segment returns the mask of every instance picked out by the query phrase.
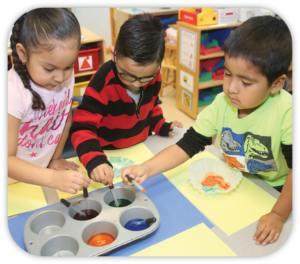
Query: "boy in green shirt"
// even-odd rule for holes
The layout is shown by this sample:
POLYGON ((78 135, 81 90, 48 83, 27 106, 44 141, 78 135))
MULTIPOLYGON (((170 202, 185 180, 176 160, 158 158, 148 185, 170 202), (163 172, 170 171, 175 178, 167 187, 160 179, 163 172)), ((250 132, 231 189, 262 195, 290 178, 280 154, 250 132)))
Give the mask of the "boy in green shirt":
POLYGON ((259 218, 257 229, 253 238, 257 244, 264 245, 275 242, 278 238, 284 224, 292 210, 292 96, 286 91, 282 89, 286 80, 292 57, 292 44, 291 35, 287 26, 283 21, 271 16, 262 16, 249 19, 232 32, 224 44, 224 50, 225 54, 223 92, 217 96, 213 103, 200 112, 195 123, 176 144, 165 149, 151 159, 140 165, 126 168, 122 173, 123 183, 129 184, 125 175, 128 174, 140 183, 153 176, 178 166, 212 143, 212 137, 217 133, 221 151, 228 165, 238 170, 256 174, 281 193, 271 212, 259 218))

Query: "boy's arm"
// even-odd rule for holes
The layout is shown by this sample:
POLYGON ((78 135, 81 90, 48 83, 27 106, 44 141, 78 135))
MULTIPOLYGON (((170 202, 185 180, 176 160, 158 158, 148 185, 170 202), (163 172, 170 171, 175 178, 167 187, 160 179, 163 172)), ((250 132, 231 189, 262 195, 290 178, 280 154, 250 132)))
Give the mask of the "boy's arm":
POLYGON ((156 135, 165 136, 169 136, 169 131, 170 133, 171 129, 172 122, 169 123, 165 122, 165 118, 163 116, 163 112, 161 108, 157 103, 158 97, 157 98, 153 108, 151 120, 150 129, 150 133, 152 133, 152 130, 156 135))
POLYGON ((102 119, 102 115, 100 114, 102 107, 99 98, 95 99, 94 96, 97 92, 93 88, 88 86, 86 89, 82 102, 78 107, 75 112, 73 118, 73 123, 71 127, 70 132, 71 141, 74 147, 81 162, 87 170, 90 178, 92 172, 96 167, 105 163, 112 167, 106 156, 103 151, 97 136, 97 131, 100 125, 102 119))
POLYGON ((123 170, 122 174, 122 178, 124 183, 128 184, 128 179, 124 176, 129 173, 138 182, 142 182, 148 178, 152 177, 158 174, 172 169, 178 166, 186 161, 200 151, 203 151, 206 145, 212 144, 212 138, 205 137, 199 134, 191 127, 184 135, 182 139, 175 144, 163 150, 159 153, 149 160, 140 165, 136 166, 129 167, 123 170))
POLYGON ((292 210, 292 169, 290 169, 289 173, 286 180, 281 193, 277 201, 273 207, 271 212, 261 217, 259 220, 256 232, 253 239, 256 240, 256 244, 266 245, 270 243, 276 242, 280 234, 283 227, 283 223, 286 221, 292 210))

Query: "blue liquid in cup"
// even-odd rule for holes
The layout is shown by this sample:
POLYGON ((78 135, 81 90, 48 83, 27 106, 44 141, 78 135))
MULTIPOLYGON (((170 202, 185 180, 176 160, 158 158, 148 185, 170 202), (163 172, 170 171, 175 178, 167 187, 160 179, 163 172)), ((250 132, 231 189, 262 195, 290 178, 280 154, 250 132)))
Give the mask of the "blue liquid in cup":
POLYGON ((137 219, 133 219, 127 222, 124 227, 129 230, 134 231, 140 231, 146 229, 150 227, 150 224, 147 224, 144 219, 135 218, 137 219))

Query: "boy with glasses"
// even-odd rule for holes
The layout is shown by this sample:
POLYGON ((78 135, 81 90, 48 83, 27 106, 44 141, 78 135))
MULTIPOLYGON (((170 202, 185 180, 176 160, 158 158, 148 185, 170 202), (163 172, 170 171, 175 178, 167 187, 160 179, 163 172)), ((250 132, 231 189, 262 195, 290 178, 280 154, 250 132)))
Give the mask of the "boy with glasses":
POLYGON ((82 103, 78 107, 73 118, 73 122, 70 132, 72 143, 81 162, 87 170, 90 178, 97 182, 101 182, 106 185, 112 185, 113 173, 112 167, 102 149, 115 149, 128 147, 142 142, 153 132, 158 135, 165 136, 174 136, 172 129, 176 127, 182 127, 181 122, 175 121, 171 123, 166 123, 160 107, 157 102, 161 84, 160 66, 165 52, 165 43, 161 25, 159 20, 149 14, 133 16, 123 24, 120 30, 115 47, 111 47, 112 59, 101 66, 92 78, 85 91, 82 103))

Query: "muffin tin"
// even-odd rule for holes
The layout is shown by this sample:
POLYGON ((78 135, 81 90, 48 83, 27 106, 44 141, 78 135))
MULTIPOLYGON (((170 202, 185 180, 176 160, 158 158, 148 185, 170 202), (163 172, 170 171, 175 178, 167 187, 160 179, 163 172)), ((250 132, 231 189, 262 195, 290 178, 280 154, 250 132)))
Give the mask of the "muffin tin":
POLYGON ((69 256, 95 256, 104 255, 112 250, 136 240, 144 238, 156 230, 160 223, 160 218, 159 213, 152 201, 142 192, 132 186, 120 184, 113 188, 118 199, 126 199, 130 201, 130 205, 123 207, 112 207, 108 205, 113 201, 113 197, 108 187, 89 193, 89 197, 87 198, 89 209, 93 209, 99 213, 95 218, 83 221, 72 219, 76 213, 72 208, 74 207, 80 210, 86 210, 86 205, 83 196, 77 197, 68 201, 72 203, 69 208, 61 203, 50 206, 39 211, 30 216, 25 225, 24 232, 24 240, 25 246, 28 252, 34 255, 43 256, 56 256, 60 257, 69 256), (127 222, 136 218, 145 219, 155 217, 157 222, 152 223, 148 228, 140 231, 134 231, 128 230, 124 227, 127 222), (100 247, 91 246, 87 244, 89 239, 94 235, 99 233, 106 233, 114 237, 115 240, 110 244, 100 247))

